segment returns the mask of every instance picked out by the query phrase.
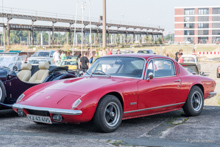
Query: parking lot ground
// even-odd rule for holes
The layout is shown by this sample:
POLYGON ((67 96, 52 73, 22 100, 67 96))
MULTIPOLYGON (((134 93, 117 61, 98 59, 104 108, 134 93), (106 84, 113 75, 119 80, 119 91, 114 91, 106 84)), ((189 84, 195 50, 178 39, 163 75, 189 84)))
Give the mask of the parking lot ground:
POLYGON ((196 117, 186 117, 181 109, 180 110, 163 114, 128 120, 124 120, 118 130, 112 133, 100 133, 94 127, 92 122, 81 124, 65 124, 43 125, 36 124, 26 119, 28 118, 19 117, 11 110, 4 110, 0 112, 0 145, 3 146, 80 146, 84 147, 93 146, 95 147, 100 146, 201 146, 220 146, 220 124, 219 126, 220 118, 220 107, 216 106, 205 106, 205 107, 201 115, 196 117))

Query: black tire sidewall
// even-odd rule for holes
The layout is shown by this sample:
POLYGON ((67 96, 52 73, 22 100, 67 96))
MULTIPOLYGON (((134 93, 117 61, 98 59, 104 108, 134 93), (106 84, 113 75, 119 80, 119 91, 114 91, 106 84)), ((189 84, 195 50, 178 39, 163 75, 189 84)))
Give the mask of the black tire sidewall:
POLYGON ((96 125, 101 131, 106 132, 112 132, 116 130, 120 125, 122 121, 123 110, 122 107, 121 103, 117 97, 113 95, 107 95, 103 97, 99 103, 96 110, 94 118, 94 121, 96 125), (118 123, 114 126, 110 126, 106 123, 105 118, 105 109, 108 104, 110 103, 113 102, 117 104, 119 108, 120 112, 120 117, 118 123))
POLYGON ((193 86, 192 89, 191 89, 186 102, 183 108, 185 113, 186 113, 186 115, 192 116, 196 116, 200 114, 202 112, 204 105, 204 96, 202 90, 197 86, 193 86), (192 95, 197 91, 201 94, 202 98, 202 105, 199 111, 196 111, 193 109, 191 101, 192 101, 192 95))
MULTIPOLYGON (((0 103, 4 103, 6 95, 6 92, 5 87, 2 81, 0 79, 0 87, 2 91, 2 96, 0 98, 0 103)), ((0 107, 1 109, 1 104, 0 107)))

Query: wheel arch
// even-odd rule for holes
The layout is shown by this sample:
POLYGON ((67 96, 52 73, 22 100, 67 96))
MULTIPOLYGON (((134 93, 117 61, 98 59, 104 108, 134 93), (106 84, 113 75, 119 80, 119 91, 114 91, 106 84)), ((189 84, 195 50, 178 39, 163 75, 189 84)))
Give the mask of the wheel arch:
MULTIPOLYGON (((124 111, 124 100, 122 96, 119 92, 113 91, 112 92, 108 92, 102 96, 99 100, 98 104, 99 104, 102 99, 107 95, 113 95, 117 97, 121 103, 123 109, 124 111)), ((97 105, 97 106, 98 106, 99 105, 97 105)))
POLYGON ((204 96, 204 88, 202 84, 194 84, 191 88, 191 89, 195 86, 199 87, 201 89, 203 93, 204 96))

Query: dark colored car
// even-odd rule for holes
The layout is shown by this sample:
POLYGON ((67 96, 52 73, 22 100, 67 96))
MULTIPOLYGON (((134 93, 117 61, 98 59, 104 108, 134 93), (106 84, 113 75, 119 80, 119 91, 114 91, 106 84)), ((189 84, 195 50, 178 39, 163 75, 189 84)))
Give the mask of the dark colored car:
POLYGON ((49 63, 40 63, 39 66, 35 65, 31 66, 33 65, 29 64, 22 64, 21 69, 22 67, 22 70, 16 73, 15 71, 11 70, 8 68, 0 68, 0 109, 9 108, 13 107, 12 106, 16 101, 19 96, 25 91, 31 87, 35 86, 35 85, 47 82, 52 81, 63 79, 72 78, 76 77, 73 72, 69 72, 67 67, 65 67, 49 66, 49 63))

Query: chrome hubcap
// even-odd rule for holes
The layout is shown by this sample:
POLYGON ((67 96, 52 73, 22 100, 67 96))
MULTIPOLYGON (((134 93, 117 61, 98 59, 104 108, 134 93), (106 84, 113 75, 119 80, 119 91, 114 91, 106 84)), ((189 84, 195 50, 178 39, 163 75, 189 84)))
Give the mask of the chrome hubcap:
POLYGON ((192 96, 192 100, 191 105, 192 103, 192 107, 195 111, 199 111, 201 109, 202 105, 202 98, 201 94, 197 91, 195 92, 194 92, 192 96))
POLYGON ((0 86, 0 102, 2 98, 2 88, 0 86))
POLYGON ((120 115, 120 111, 119 106, 114 102, 109 103, 107 106, 106 106, 104 115, 105 121, 106 122, 108 126, 113 127, 119 122, 120 115))

